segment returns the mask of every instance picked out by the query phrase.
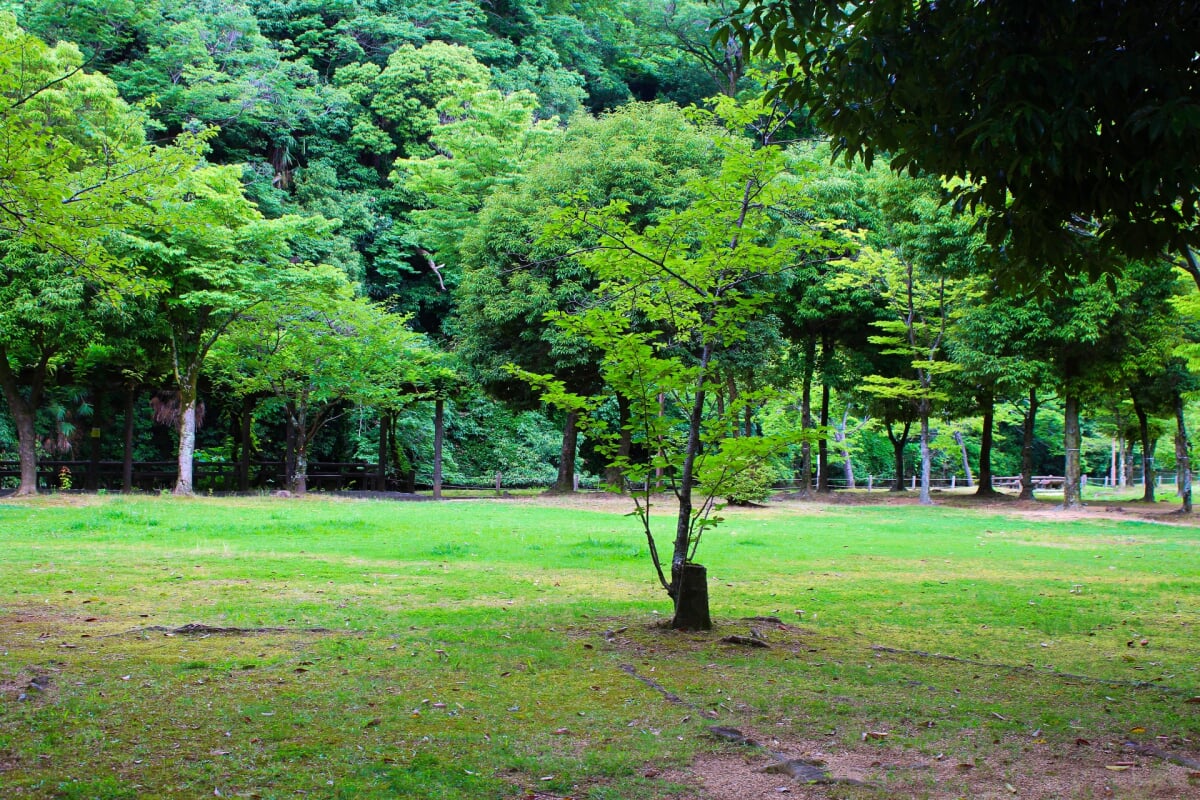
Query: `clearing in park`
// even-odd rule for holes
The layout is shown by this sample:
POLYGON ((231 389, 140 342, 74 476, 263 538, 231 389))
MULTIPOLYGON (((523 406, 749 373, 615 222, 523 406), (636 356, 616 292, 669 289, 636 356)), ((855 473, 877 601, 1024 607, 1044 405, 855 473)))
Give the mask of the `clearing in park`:
POLYGON ((879 500, 734 509, 705 542, 715 629, 704 634, 676 633, 661 623, 671 613, 623 500, 607 497, 406 503, 305 499, 56 497, 0 504, 0 784, 5 798, 243 797, 248 798, 706 798, 1180 798, 1200 796, 1200 533, 1189 519, 1110 502, 1067 517, 1045 505, 1005 502, 975 508, 951 497, 935 509, 879 500))

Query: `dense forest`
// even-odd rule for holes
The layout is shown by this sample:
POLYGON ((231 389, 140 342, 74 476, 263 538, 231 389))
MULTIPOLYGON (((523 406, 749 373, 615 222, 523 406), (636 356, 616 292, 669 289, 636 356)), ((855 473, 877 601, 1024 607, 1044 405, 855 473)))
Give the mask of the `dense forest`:
POLYGON ((453 485, 574 487, 670 480, 683 470, 743 501, 785 482, 802 495, 867 484, 928 492, 940 478, 990 491, 995 476, 1068 475, 1083 473, 1127 483, 1188 466, 1197 286, 1171 258, 1144 256, 1095 270, 1003 272, 1006 249, 973 208, 946 203, 948 182, 915 171, 834 158, 823 121, 785 93, 763 92, 786 64, 713 33, 737 2, 497 0, 48 0, 0 3, 0 389, 0 459, 17 462, 6 488, 82 488, 81 466, 38 476, 38 462, 117 462, 112 488, 134 486, 133 462, 163 463, 144 483, 184 491, 286 489, 301 493, 331 463, 367 490, 453 485), (730 458, 692 465, 697 451, 730 458))

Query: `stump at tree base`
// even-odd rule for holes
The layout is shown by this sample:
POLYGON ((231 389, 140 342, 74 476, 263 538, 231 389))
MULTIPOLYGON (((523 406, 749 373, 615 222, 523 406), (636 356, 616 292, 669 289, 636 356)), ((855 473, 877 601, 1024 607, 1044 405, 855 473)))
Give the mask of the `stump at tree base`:
POLYGON ((688 563, 683 566, 681 576, 679 570, 673 569, 672 577, 677 590, 675 598, 675 614, 670 627, 678 630, 710 630, 712 626, 709 610, 707 586, 707 571, 703 565, 688 563))

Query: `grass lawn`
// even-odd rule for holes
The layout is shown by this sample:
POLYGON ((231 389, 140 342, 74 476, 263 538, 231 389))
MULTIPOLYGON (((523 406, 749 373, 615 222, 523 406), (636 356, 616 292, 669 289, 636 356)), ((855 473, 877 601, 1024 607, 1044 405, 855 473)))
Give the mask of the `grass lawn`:
POLYGON ((48 497, 0 504, 0 796, 61 798, 222 797, 279 798, 637 798, 810 797, 1200 797, 1200 772, 1161 758, 1200 759, 1200 528, 1113 514, 1064 521, 1049 514, 902 505, 795 505, 732 511, 702 545, 717 631, 682 635, 658 627, 670 605, 653 581, 644 543, 618 501, 551 502, 528 499, 410 503, 328 499, 109 498, 48 497), (761 770, 771 759, 708 735, 714 724, 738 728, 783 755, 819 755, 832 770, 869 782, 812 787, 761 770), (749 648, 720 641, 754 628, 771 647, 749 648))

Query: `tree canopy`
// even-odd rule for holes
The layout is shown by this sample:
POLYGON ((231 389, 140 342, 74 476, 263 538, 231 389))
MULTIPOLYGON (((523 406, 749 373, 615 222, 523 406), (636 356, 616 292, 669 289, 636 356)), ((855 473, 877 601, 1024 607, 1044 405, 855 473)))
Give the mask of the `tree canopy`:
POLYGON ((982 3, 971 0, 878 0, 844 3, 827 0, 742 0, 724 32, 761 56, 778 58, 788 66, 774 92, 808 106, 817 124, 833 138, 835 150, 849 158, 887 157, 895 169, 953 179, 959 204, 984 207, 991 240, 1028 259, 1026 270, 1060 266, 1075 250, 1076 237, 1096 234, 1120 253, 1137 257, 1200 245, 1200 166, 1193 156, 1200 146, 1200 63, 1194 45, 1200 33, 1200 6, 1177 0, 1093 0, 1038 3, 982 3))

